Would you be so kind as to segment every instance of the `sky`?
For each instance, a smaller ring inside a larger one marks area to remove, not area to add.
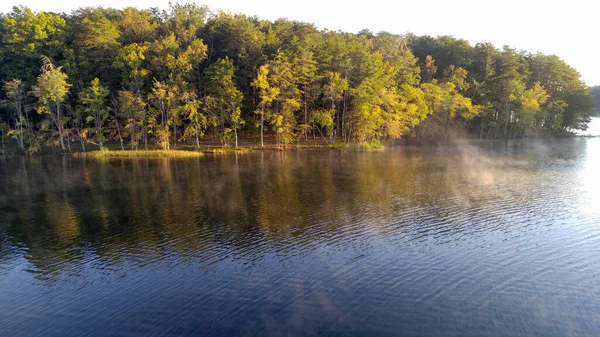
[[[499,47],[506,45],[531,52],[539,52],[557,55],[579,71],[588,85],[600,85],[599,44],[596,38],[598,11],[600,4],[595,4],[596,0],[456,0],[452,1],[446,0],[369,0],[365,1],[339,0],[202,0],[195,3],[208,6],[212,11],[225,11],[257,16],[263,19],[273,20],[283,18],[314,23],[318,28],[356,32],[366,28],[373,32],[386,31],[399,34],[410,32],[419,35],[450,35],[468,40],[472,44],[484,41],[490,42]],[[129,6],[141,8],[157,7],[168,8],[168,0],[52,0],[17,0],[1,2],[0,11],[5,13],[10,11],[13,4],[25,5],[37,11],[69,12],[79,7],[96,6],[123,8]],[[178,0],[183,3],[192,1]]]

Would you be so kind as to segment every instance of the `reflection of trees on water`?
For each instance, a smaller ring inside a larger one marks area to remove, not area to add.
[[[457,204],[457,197],[467,207],[477,206],[481,195],[490,195],[489,183],[477,180],[483,171],[493,169],[493,162],[477,168],[472,161],[456,160],[456,156],[436,156],[405,150],[359,153],[334,151],[262,152],[239,156],[207,157],[196,159],[137,159],[85,160],[68,157],[5,158],[0,181],[0,232],[0,256],[10,259],[22,254],[36,272],[49,277],[89,261],[110,266],[127,263],[161,263],[175,259],[209,264],[224,258],[238,258],[255,261],[271,251],[292,254],[295,249],[333,244],[335,237],[361,234],[385,237],[392,235],[420,235],[414,229],[429,219],[446,216],[444,209]],[[488,184],[479,188],[472,182]]]

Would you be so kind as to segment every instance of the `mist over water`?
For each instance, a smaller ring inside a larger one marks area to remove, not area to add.
[[[191,159],[95,160],[67,157],[12,157],[0,159],[0,336],[272,336],[293,335],[428,336],[596,336],[600,328],[600,186],[600,138],[578,138],[556,140],[459,143],[439,148],[389,147],[383,152],[328,151],[270,152]]]
[[[588,125],[588,129],[586,131],[582,131],[578,133],[579,135],[588,136],[593,136],[597,137],[600,136],[600,117],[593,117]]]

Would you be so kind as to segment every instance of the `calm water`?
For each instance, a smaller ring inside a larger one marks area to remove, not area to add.
[[[389,147],[383,152],[324,151],[272,152],[178,160],[85,160],[66,157],[0,158],[0,336],[282,336],[286,335],[369,336],[597,336],[600,329],[600,139],[567,139],[523,142],[473,143],[441,148]]]

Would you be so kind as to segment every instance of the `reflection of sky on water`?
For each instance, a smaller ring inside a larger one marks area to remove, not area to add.
[[[579,174],[579,183],[581,187],[580,200],[580,208],[585,214],[589,215],[600,214],[600,181],[599,177],[600,171],[600,139],[596,138],[590,139],[586,142],[585,160],[582,162],[583,166]],[[600,118],[595,118],[597,134],[595,134],[600,136]]]

